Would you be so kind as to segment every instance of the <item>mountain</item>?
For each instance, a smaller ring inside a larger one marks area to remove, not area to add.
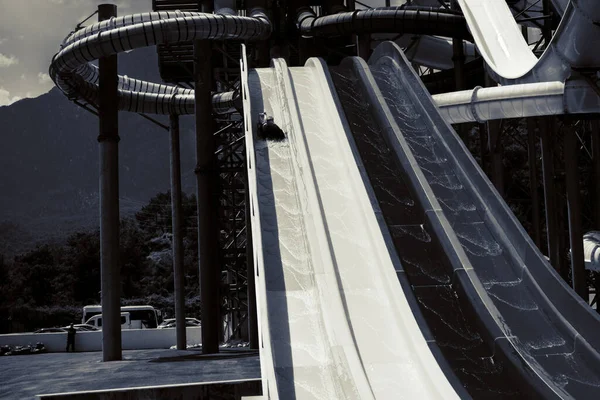
[[[49,92],[34,99],[24,99],[8,106],[0,107],[0,131],[3,144],[0,148],[0,253],[10,254],[28,247],[36,242],[62,238],[74,231],[98,227],[98,118],[69,101],[56,87]],[[136,114],[121,112],[119,116],[119,132],[121,139],[119,147],[121,214],[125,215],[137,211],[155,194],[169,189],[169,132]],[[139,50],[119,56],[119,73],[159,82],[156,51],[152,48]],[[194,192],[194,150],[193,117],[184,117],[181,122],[182,175],[184,192]],[[165,123],[166,117],[153,116]]]

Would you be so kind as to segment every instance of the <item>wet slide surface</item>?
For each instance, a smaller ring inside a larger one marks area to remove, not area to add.
[[[311,58],[305,67],[287,68],[283,60],[274,60],[272,68],[249,71],[244,97],[247,134],[253,241],[256,261],[258,311],[261,341],[261,367],[264,393],[272,398],[299,399],[459,399],[436,361],[418,325],[396,277],[395,265],[389,254],[378,220],[379,209],[375,208],[359,167],[347,123],[340,117],[332,83],[322,62]],[[267,112],[286,133],[286,140],[279,142],[262,140],[253,132],[259,112]]]
[[[380,186],[378,198],[406,274],[418,301],[420,310],[435,341],[457,377],[473,398],[553,398],[598,398],[600,394],[600,366],[596,333],[600,320],[562,281],[545,261],[453,131],[440,117],[426,91],[396,46],[387,43],[387,48],[377,50],[370,61],[369,73],[375,83],[396,126],[396,143],[388,131],[373,132],[376,121],[361,118],[376,101],[355,95],[363,79],[356,64],[337,75],[336,85],[351,125],[373,187]],[[429,195],[432,199],[428,205],[423,202]],[[389,167],[395,163],[398,169],[393,172]],[[446,231],[435,227],[446,225]]]
[[[464,387],[472,398],[535,398],[535,390],[527,388],[528,384],[506,366],[510,363],[496,347],[493,338],[480,326],[468,300],[462,293],[459,282],[453,281],[453,268],[427,217],[425,208],[411,184],[408,172],[399,160],[384,126],[374,117],[376,105],[364,93],[361,78],[351,64],[333,70],[332,75],[362,159],[393,240],[393,245],[402,263],[397,272],[398,280],[408,280],[405,290],[412,290],[417,301],[412,313],[422,316],[421,328],[425,333],[433,352],[439,354],[439,361],[448,363],[447,377],[457,387]],[[437,160],[433,158],[429,160],[433,165]]]

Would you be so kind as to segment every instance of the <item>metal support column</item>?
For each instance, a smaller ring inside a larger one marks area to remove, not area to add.
[[[219,233],[217,223],[217,203],[218,189],[216,172],[215,143],[211,110],[211,85],[212,81],[211,50],[211,42],[207,40],[196,40],[194,44],[195,107],[196,127],[196,167],[198,222],[198,253],[200,273],[200,284],[202,308],[202,352],[206,354],[219,353],[219,337],[220,323],[219,300],[220,272],[218,255],[219,241]]]
[[[119,238],[119,227],[120,223],[119,210],[118,144],[119,140],[118,129],[118,81],[117,54],[106,57],[100,57],[99,62],[99,133],[98,140],[99,144],[100,178],[99,186],[100,206],[100,248],[101,270],[101,300],[103,320],[102,341],[103,361],[114,361],[122,359],[120,306],[120,288],[121,284],[120,273]],[[117,6],[110,4],[100,4],[98,8],[98,20],[103,21],[117,16]]]
[[[171,199],[172,221],[172,251],[174,282],[174,299],[176,326],[177,350],[185,350],[187,345],[186,334],[185,305],[185,288],[183,258],[184,259],[183,248],[182,211],[181,178],[180,160],[179,115],[172,114],[170,117],[170,147],[171,181]]]
[[[592,148],[592,152],[593,174],[595,182],[600,182],[600,120],[595,120],[591,122]],[[600,184],[595,184],[594,203],[594,227],[596,230],[600,230]]]
[[[564,127],[564,148],[565,170],[569,231],[571,254],[572,287],[587,303],[588,299],[588,290],[584,260],[583,247],[582,215],[579,182],[578,157],[578,150],[579,144],[575,128],[566,124]]]
[[[548,251],[547,252],[551,265],[560,273],[560,264],[559,237],[556,204],[556,195],[553,156],[553,146],[554,134],[553,136],[554,125],[556,121],[554,117],[543,117],[540,121],[540,140],[542,152],[542,169],[544,185],[545,208],[547,240]]]
[[[533,239],[538,248],[541,248],[541,231],[540,208],[540,201],[538,189],[539,185],[537,166],[536,139],[536,122],[535,118],[528,118],[526,122],[527,123],[528,139],[528,161],[529,173],[530,193],[532,208],[532,217],[531,221],[532,225],[532,231]]]
[[[453,55],[452,60],[454,65],[455,87],[457,91],[466,89],[465,66],[465,56],[464,54],[463,39],[454,37],[452,40],[453,46]],[[452,9],[460,11],[460,7],[456,0],[452,1]]]

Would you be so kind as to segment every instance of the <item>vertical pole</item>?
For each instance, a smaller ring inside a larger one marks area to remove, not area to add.
[[[454,37],[452,40],[453,46],[453,56],[452,58],[454,66],[455,85],[457,91],[466,89],[465,66],[465,60],[463,42],[461,38]],[[456,0],[452,1],[452,10],[461,10]]]
[[[246,258],[247,266],[247,286],[248,308],[248,317],[249,345],[251,349],[259,349],[259,344],[257,313],[256,293],[253,248],[253,242],[252,233],[250,200],[249,193],[249,187],[247,184],[246,189]]]
[[[591,123],[592,147],[593,157],[592,161],[593,165],[594,181],[598,183],[600,180],[600,120],[593,120]],[[600,229],[600,184],[596,184],[594,190],[595,188],[594,205],[594,215],[595,229]],[[600,306],[598,309],[600,310]]]
[[[541,249],[541,237],[540,202],[538,190],[539,184],[538,179],[536,145],[536,120],[533,118],[528,118],[526,122],[527,123],[528,139],[528,156],[529,172],[530,194],[532,206],[532,227],[533,239],[537,247]]]
[[[119,242],[119,190],[118,167],[118,101],[117,54],[106,57],[100,57],[99,62],[99,137],[100,179],[99,188],[100,202],[101,300],[103,321],[102,340],[103,361],[113,361],[122,360],[120,304],[120,277]],[[117,16],[117,6],[110,4],[100,4],[98,8],[98,20],[102,21]]]
[[[583,250],[583,235],[579,181],[578,160],[578,139],[574,127],[565,124],[564,129],[564,152],[566,180],[567,201],[571,255],[571,263],[572,281],[573,289],[588,303],[588,291]]]
[[[544,185],[545,209],[546,219],[548,255],[551,265],[560,273],[559,247],[558,234],[558,223],[557,219],[555,182],[554,175],[553,154],[552,150],[554,137],[552,133],[554,126],[555,118],[551,117],[542,117],[540,127],[540,138],[542,153],[542,169]]]
[[[211,114],[211,93],[212,73],[211,56],[212,50],[210,40],[196,40],[194,44],[195,106],[196,128],[196,169],[198,220],[198,253],[200,273],[200,284],[202,308],[202,351],[205,355],[219,352],[219,294],[220,276],[218,254],[218,244],[217,210],[215,198],[218,194],[218,188],[215,170],[215,140],[213,134],[213,122]]]
[[[183,261],[182,202],[181,187],[180,152],[179,127],[179,116],[171,113],[170,118],[170,153],[171,175],[171,198],[172,220],[172,250],[174,281],[174,297],[176,328],[177,350],[185,350],[187,345],[186,334],[185,309],[185,287]]]

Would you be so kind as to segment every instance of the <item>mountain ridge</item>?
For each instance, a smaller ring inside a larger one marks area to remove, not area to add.
[[[10,255],[41,241],[66,237],[70,232],[98,228],[98,120],[96,116],[70,102],[56,87],[37,98],[23,99],[8,106],[0,107],[0,124],[4,146],[0,147],[0,241],[0,253]],[[119,116],[119,180],[122,216],[138,211],[154,194],[169,190],[169,132],[136,114],[121,112]],[[148,48],[119,56],[119,73],[160,83],[155,50]],[[194,141],[192,117],[182,117],[181,129],[182,177],[184,191],[193,191]],[[155,116],[166,124],[166,117]],[[11,235],[10,231],[20,233]]]

